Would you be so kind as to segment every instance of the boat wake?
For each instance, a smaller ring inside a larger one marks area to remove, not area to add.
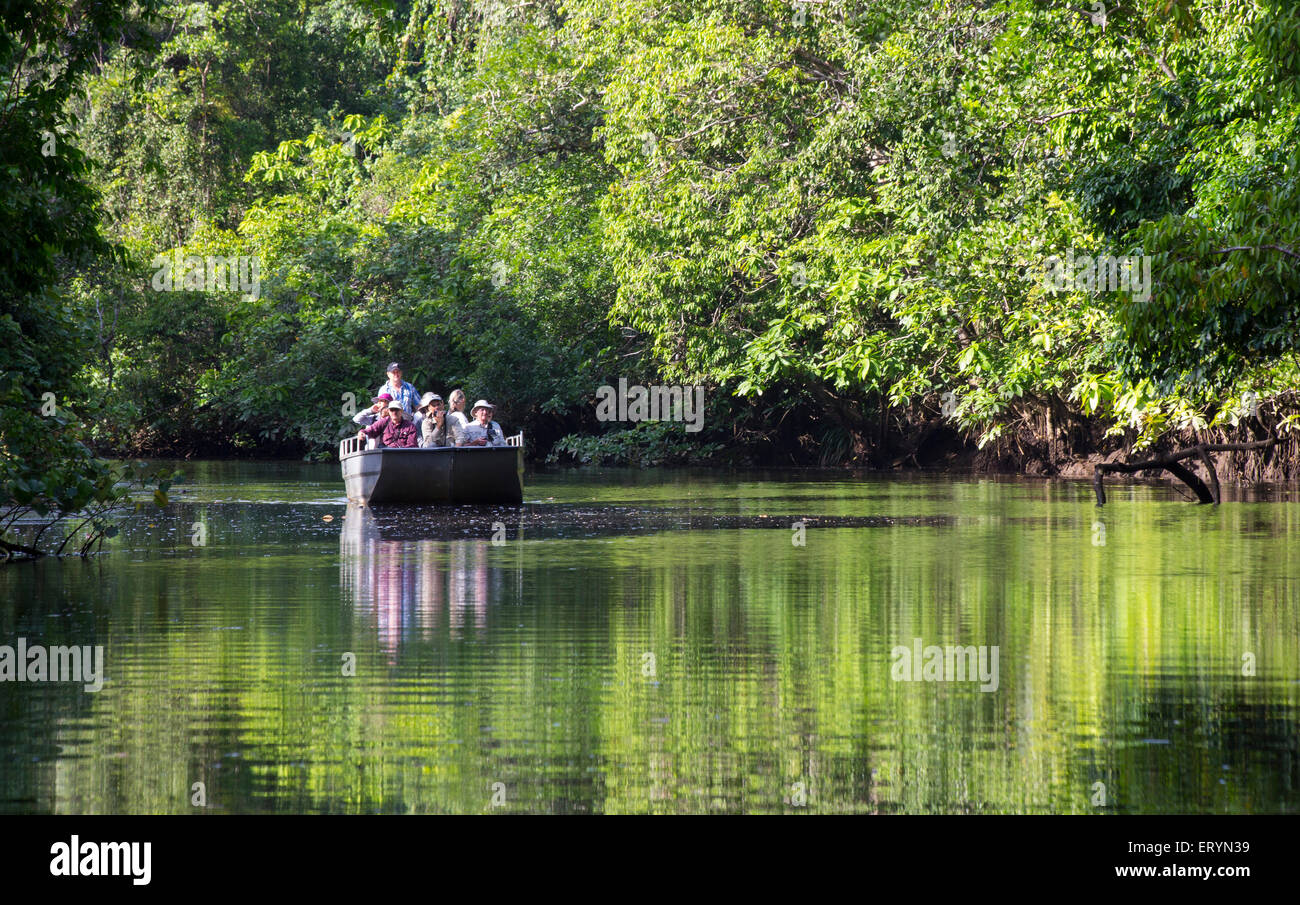
[[[806,531],[841,528],[948,527],[953,523],[950,516],[814,516],[797,513],[751,515],[699,507],[641,507],[547,503],[528,503],[517,506],[406,506],[389,508],[349,506],[343,521],[345,533],[376,533],[385,540],[492,538],[500,540],[602,537],[668,531],[697,531],[762,529],[790,531],[800,522]]]

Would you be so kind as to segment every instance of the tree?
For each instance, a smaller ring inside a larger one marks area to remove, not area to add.
[[[101,42],[116,40],[125,21],[125,6],[112,3],[77,4],[59,0],[37,4],[0,1],[0,69],[6,101],[0,112],[0,168],[6,176],[0,186],[0,348],[0,487],[0,529],[6,532],[26,513],[56,519],[89,509],[92,520],[120,502],[119,472],[89,451],[79,421],[87,396],[76,381],[87,336],[85,327],[55,289],[61,265],[76,265],[113,251],[99,233],[95,193],[87,184],[86,159],[74,142],[65,104],[92,65]],[[0,539],[0,548],[10,550],[17,546],[11,537]],[[101,520],[94,525],[97,535],[109,526]]]

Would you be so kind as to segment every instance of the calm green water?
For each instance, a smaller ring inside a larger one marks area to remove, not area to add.
[[[0,643],[104,645],[106,681],[97,694],[71,683],[0,683],[0,811],[190,813],[197,782],[211,812],[1295,812],[1300,796],[1300,505],[1292,494],[1197,508],[1159,487],[1116,487],[1100,511],[1084,483],[626,471],[529,475],[524,508],[367,512],[346,507],[336,465],[194,463],[170,508],[136,522],[97,559],[0,566]],[[894,648],[936,645],[998,648],[996,691],[974,681],[896,681]]]

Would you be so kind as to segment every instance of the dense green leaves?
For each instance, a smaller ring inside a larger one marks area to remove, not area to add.
[[[1239,426],[1260,403],[1289,406],[1295,378],[1300,12],[1277,0],[1140,0],[1120,6],[1010,0],[789,3],[785,0],[559,0],[522,4],[470,0],[178,3],[122,19],[79,93],[54,98],[93,172],[71,146],[63,163],[34,160],[30,141],[18,160],[89,216],[89,183],[103,195],[104,233],[122,253],[64,268],[65,303],[33,309],[88,355],[46,358],[72,375],[102,414],[86,430],[102,449],[190,452],[253,451],[328,455],[347,424],[348,393],[361,400],[382,378],[382,362],[400,357],[417,386],[492,397],[504,422],[574,458],[667,459],[682,453],[656,429],[625,430],[594,441],[593,392],[614,380],[705,384],[715,407],[698,451],[722,441],[771,458],[906,460],[941,425],[998,450],[1036,443],[1083,452],[1106,430],[1141,446],[1176,430]],[[158,254],[257,261],[257,288],[154,287]],[[91,219],[47,220],[31,192],[10,202],[7,215],[98,243]],[[1098,256],[1150,262],[1151,285],[1108,284],[1083,266]],[[54,258],[37,255],[26,286],[49,286]],[[1066,257],[1079,271],[1051,277]]]
[[[120,496],[115,472],[89,450],[79,417],[93,410],[95,402],[76,379],[89,336],[85,321],[54,288],[60,265],[83,266],[112,251],[99,232],[94,192],[88,184],[87,160],[77,146],[67,106],[82,77],[93,66],[100,42],[114,40],[124,26],[123,10],[117,4],[19,3],[0,1],[0,92],[5,97],[0,115],[0,353],[0,548],[9,550],[13,521],[24,516],[53,517],[89,509],[94,513],[112,506]]]

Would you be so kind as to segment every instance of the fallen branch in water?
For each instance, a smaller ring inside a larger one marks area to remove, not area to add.
[[[41,550],[31,547],[16,543],[0,540],[0,551],[4,552],[6,560],[11,558],[15,555],[19,555],[34,558],[38,558],[44,555]]]
[[[1093,484],[1099,506],[1106,504],[1103,480],[1104,474],[1115,472],[1129,474],[1153,470],[1166,470],[1184,482],[1197,496],[1199,503],[1212,503],[1217,505],[1221,499],[1221,490],[1214,464],[1208,454],[1212,452],[1233,452],[1271,447],[1278,442],[1275,437],[1264,440],[1245,443],[1200,444],[1166,455],[1134,463],[1102,463],[1095,466]],[[1209,488],[1198,475],[1179,462],[1195,457],[1204,464],[1211,482]]]

